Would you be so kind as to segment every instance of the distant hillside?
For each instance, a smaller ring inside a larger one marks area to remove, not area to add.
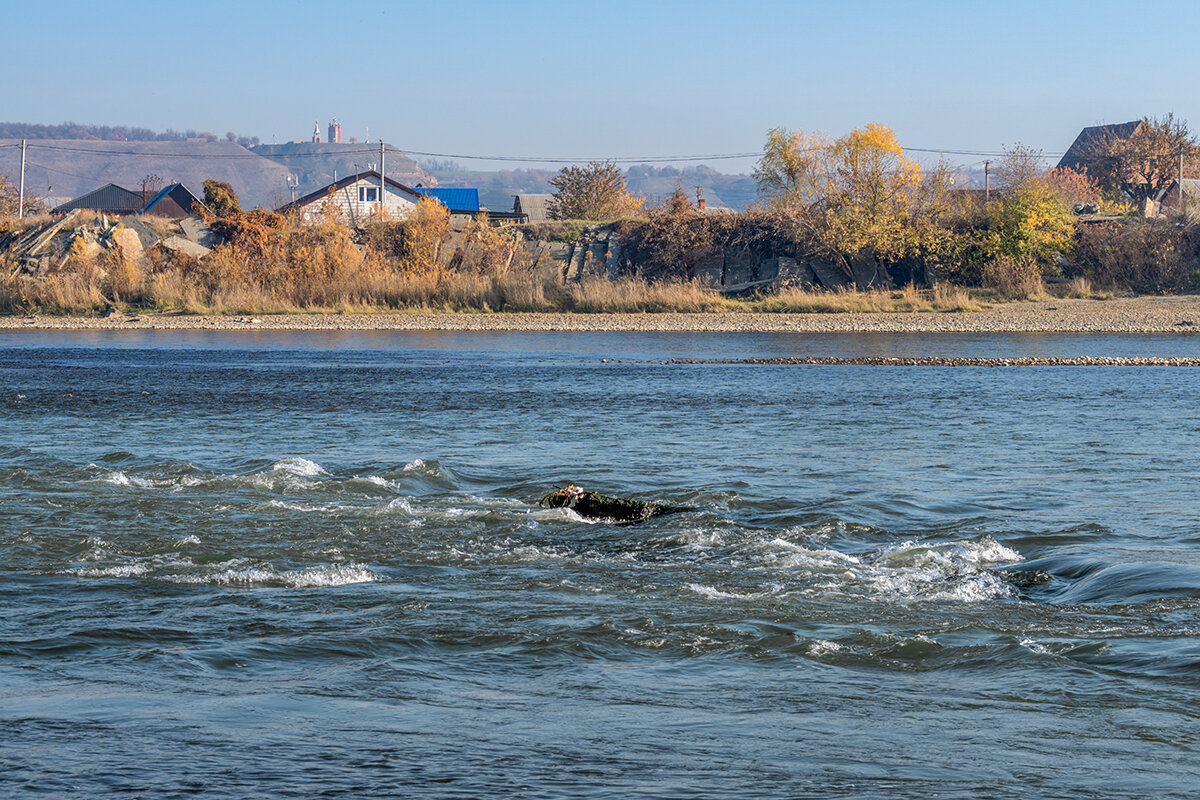
[[[212,142],[221,140],[234,142],[248,147],[259,143],[258,137],[241,136],[229,131],[222,137],[207,131],[198,132],[194,130],[180,132],[169,129],[160,133],[149,129],[124,126],[107,126],[83,124],[68,122],[53,125],[13,122],[0,122],[0,139],[19,139],[38,140],[45,139],[68,140],[143,141],[186,141],[190,139],[201,139]]]
[[[113,142],[86,140],[39,140],[29,142],[27,154],[26,184],[39,197],[72,198],[111,182],[132,189],[138,188],[144,176],[155,174],[166,183],[181,182],[197,194],[201,194],[203,181],[210,178],[229,182],[238,193],[243,205],[271,207],[290,198],[287,185],[289,173],[285,166],[257,155],[236,143],[140,142]],[[3,145],[14,144],[13,140],[0,140],[0,173],[15,179],[20,168],[20,149]]]
[[[204,181],[211,178],[231,183],[245,207],[276,208],[292,198],[288,180],[300,178],[298,193],[303,195],[331,182],[335,173],[342,178],[369,163],[378,161],[378,145],[326,144],[307,143],[260,146],[251,150],[232,142],[53,140],[30,140],[27,147],[26,184],[40,198],[70,199],[109,183],[136,190],[145,176],[154,174],[167,183],[179,181],[199,195]],[[410,184],[436,185],[437,179],[425,172],[399,150],[387,148],[387,170],[389,177]],[[17,139],[0,140],[0,173],[16,181],[20,166],[20,148],[4,146],[20,143]]]
[[[647,198],[651,204],[659,203],[680,187],[694,203],[697,185],[701,187],[702,195],[710,207],[745,208],[757,199],[752,176],[720,173],[705,166],[682,168],[636,165],[625,171],[630,192]],[[436,176],[441,185],[479,187],[482,205],[494,210],[512,209],[513,193],[551,193],[553,189],[548,182],[560,171],[553,169],[523,169],[488,172],[466,170],[459,164],[449,161],[430,161],[424,167]]]

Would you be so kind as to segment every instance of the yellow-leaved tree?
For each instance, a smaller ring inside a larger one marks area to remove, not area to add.
[[[893,130],[875,122],[836,139],[782,128],[771,129],[754,175],[760,193],[773,210],[797,220],[797,230],[805,231],[822,256],[848,260],[868,257],[886,265],[906,259],[937,260],[955,246],[954,237],[939,221],[947,213],[946,192],[949,186],[949,172],[943,165],[927,171],[906,156]]]

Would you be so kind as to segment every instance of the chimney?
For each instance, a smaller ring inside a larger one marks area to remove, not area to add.
[[[698,210],[706,210],[706,200],[703,198],[698,198]]]

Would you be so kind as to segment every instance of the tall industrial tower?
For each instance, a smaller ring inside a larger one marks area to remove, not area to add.
[[[342,143],[342,128],[336,117],[331,119],[328,128],[328,136],[327,141],[330,143]]]

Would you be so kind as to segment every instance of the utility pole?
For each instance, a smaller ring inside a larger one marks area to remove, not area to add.
[[[23,219],[24,213],[25,174],[26,158],[26,140],[22,138],[21,145],[21,157],[19,187],[19,210],[18,217]]]
[[[985,161],[985,202],[990,202],[990,161]]]
[[[384,194],[386,190],[385,153],[385,142],[380,138],[380,176],[381,180],[380,197],[380,211],[386,210],[386,205],[384,201]]]
[[[1183,172],[1184,166],[1184,148],[1181,146],[1179,157],[1178,175],[1179,209],[1181,213],[1185,211],[1184,176]]]

